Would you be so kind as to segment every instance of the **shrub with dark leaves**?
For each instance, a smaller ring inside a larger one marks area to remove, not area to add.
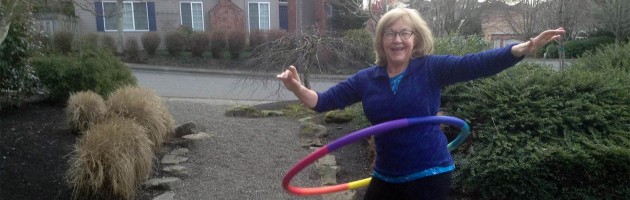
[[[242,51],[244,50],[246,44],[245,37],[245,32],[243,31],[233,31],[227,36],[228,48],[229,52],[232,59],[239,59]]]
[[[210,36],[208,33],[204,32],[193,32],[191,36],[189,42],[190,40],[189,46],[193,57],[203,57],[203,54],[208,51],[208,49],[210,45]]]
[[[65,31],[59,31],[54,33],[53,38],[53,43],[55,48],[59,51],[64,54],[69,54],[72,50],[72,46],[74,35],[73,33]]]
[[[186,43],[186,40],[180,32],[171,32],[167,34],[165,38],[165,43],[168,53],[172,56],[178,56],[184,51]]]
[[[212,57],[216,59],[220,59],[223,57],[223,53],[225,52],[227,45],[226,33],[224,31],[220,30],[216,30],[211,32],[211,49]]]
[[[148,33],[144,33],[141,37],[141,40],[143,47],[147,54],[152,56],[155,55],[156,51],[159,46],[161,42],[161,39],[158,33],[154,32],[146,32]]]

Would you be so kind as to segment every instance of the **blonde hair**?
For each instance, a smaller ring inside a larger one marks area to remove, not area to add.
[[[374,47],[376,55],[376,64],[379,66],[386,66],[387,64],[386,56],[384,51],[383,42],[383,38],[384,30],[400,20],[404,23],[411,25],[413,30],[414,42],[412,57],[420,57],[431,54],[433,50],[434,41],[432,33],[427,24],[421,17],[417,10],[406,8],[396,8],[386,13],[379,21],[376,29]]]

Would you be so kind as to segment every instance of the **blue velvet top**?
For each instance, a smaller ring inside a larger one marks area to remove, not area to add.
[[[506,47],[463,56],[443,55],[429,55],[411,60],[399,85],[398,90],[394,95],[390,86],[390,82],[385,66],[373,66],[362,70],[324,92],[318,92],[318,101],[314,110],[320,112],[344,108],[360,101],[363,103],[363,111],[367,118],[373,125],[396,119],[425,116],[434,116],[438,113],[440,106],[440,93],[442,87],[458,82],[466,81],[495,74],[514,65],[523,59],[515,57],[511,54],[512,44]],[[434,167],[445,167],[455,164],[447,148],[447,139],[437,124],[432,125],[408,127],[375,137],[377,156],[376,160],[375,171],[386,176],[403,176],[419,172]]]

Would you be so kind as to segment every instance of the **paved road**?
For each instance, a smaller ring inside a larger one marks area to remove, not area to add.
[[[149,88],[155,91],[157,95],[167,98],[182,98],[203,99],[226,100],[253,101],[275,101],[296,100],[296,97],[287,90],[273,77],[266,77],[235,73],[209,73],[178,71],[170,71],[150,69],[144,69],[134,68],[133,73],[136,77],[140,86]],[[314,79],[312,85],[313,89],[317,91],[323,91],[340,81],[340,79],[334,79],[324,78],[322,79]]]

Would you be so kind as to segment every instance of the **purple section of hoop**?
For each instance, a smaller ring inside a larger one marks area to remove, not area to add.
[[[331,152],[339,148],[356,141],[359,139],[372,135],[376,136],[387,132],[396,129],[405,127],[409,125],[409,119],[399,119],[383,123],[363,129],[357,131],[343,137],[332,142],[327,145],[329,152]]]

